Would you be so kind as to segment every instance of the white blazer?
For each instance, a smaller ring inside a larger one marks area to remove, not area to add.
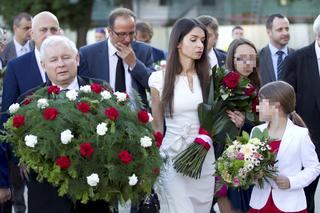
[[[306,199],[303,188],[309,185],[320,173],[320,164],[317,155],[315,151],[315,147],[310,138],[307,129],[297,126],[289,118],[287,124],[279,149],[277,156],[278,161],[276,164],[278,170],[278,174],[288,177],[290,182],[290,189],[279,189],[274,181],[270,179],[270,184],[264,181],[264,186],[262,189],[257,185],[254,186],[250,201],[250,206],[255,209],[262,209],[266,204],[271,191],[272,189],[272,197],[274,202],[278,209],[285,212],[294,212],[303,210],[307,208]],[[267,128],[267,123],[254,127],[263,130]]]

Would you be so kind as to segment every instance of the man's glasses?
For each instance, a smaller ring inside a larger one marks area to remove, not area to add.
[[[132,37],[136,34],[135,33],[134,31],[132,32],[127,32],[129,33],[125,32],[117,32],[115,31],[111,28],[110,28],[112,31],[113,32],[121,39],[123,39],[127,37],[127,36]]]

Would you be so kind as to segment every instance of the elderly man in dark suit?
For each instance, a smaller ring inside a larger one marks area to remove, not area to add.
[[[316,41],[307,46],[302,48],[287,56],[284,62],[283,69],[282,79],[288,82],[294,87],[296,94],[296,112],[302,117],[308,128],[312,140],[315,145],[317,154],[319,159],[320,153],[320,98],[319,94],[320,88],[320,21],[320,14],[314,22],[313,29],[316,35]],[[319,177],[306,188],[305,187],[305,192],[307,200],[307,209],[309,213],[314,213],[315,210],[314,197],[319,179]]]
[[[6,65],[8,61],[14,58],[18,57],[27,53],[33,50],[34,49],[34,45],[31,41],[31,30],[32,16],[27,13],[24,12],[19,14],[14,18],[13,25],[13,29],[14,35],[12,41],[7,44],[2,54],[2,58],[4,62],[4,65]]]
[[[287,46],[290,38],[289,27],[289,23],[288,19],[284,16],[280,14],[274,14],[269,16],[266,22],[266,28],[268,36],[270,41],[268,45],[262,49],[259,53],[259,68],[261,81],[262,85],[273,81],[278,80],[281,73],[282,72],[283,60],[286,56],[295,51]]]
[[[146,88],[148,90],[148,80],[152,70],[153,59],[152,56],[152,48],[148,45],[141,42],[133,41],[135,32],[135,23],[136,19],[134,14],[131,10],[124,8],[117,8],[111,12],[108,19],[109,23],[108,31],[109,35],[108,39],[91,45],[80,48],[80,60],[79,75],[106,80],[111,86],[116,91],[126,92],[130,95],[133,89],[134,89],[141,95],[143,103],[147,106]]]

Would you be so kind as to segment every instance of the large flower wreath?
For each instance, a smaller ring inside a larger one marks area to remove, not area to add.
[[[125,93],[113,92],[96,83],[81,87],[79,91],[72,90],[62,93],[59,88],[55,86],[42,88],[26,98],[21,104],[14,104],[10,106],[9,110],[12,115],[5,125],[6,134],[3,139],[13,144],[16,155],[20,158],[20,162],[37,172],[39,180],[45,179],[58,187],[58,191],[61,196],[66,194],[74,200],[80,200],[83,204],[90,200],[125,201],[130,199],[134,202],[138,200],[140,195],[149,193],[158,175],[162,162],[158,149],[161,144],[161,138],[153,135],[150,123],[152,116],[144,110],[139,110],[141,102],[137,96],[134,108]]]

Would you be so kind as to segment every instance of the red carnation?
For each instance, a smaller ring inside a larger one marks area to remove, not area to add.
[[[89,104],[85,102],[81,102],[77,104],[77,109],[82,112],[85,113],[89,112],[90,108],[91,108]]]
[[[87,142],[83,143],[80,146],[80,152],[81,156],[88,158],[90,158],[94,151],[94,149],[91,145],[91,143]]]
[[[149,117],[148,112],[144,111],[145,110],[140,110],[138,113],[138,117],[139,121],[145,124],[146,123],[149,121]]]
[[[25,99],[22,103],[22,105],[26,105],[30,104],[30,103],[32,100],[32,98],[28,98],[30,99]]]
[[[55,120],[57,116],[59,113],[57,109],[55,108],[47,108],[43,111],[43,115],[44,119],[49,120]]]
[[[248,96],[252,96],[255,91],[255,89],[250,83],[248,87],[246,87],[245,91],[245,95]]]
[[[237,87],[240,79],[240,74],[236,72],[229,72],[225,77],[224,75],[223,82],[229,89],[233,89]]]
[[[57,158],[55,164],[56,162],[56,165],[60,167],[60,169],[64,170],[69,168],[71,164],[71,159],[70,161],[69,157],[65,156],[61,156]]]
[[[153,135],[156,141],[156,145],[159,149],[162,144],[163,138],[163,134],[161,132],[157,131],[158,132],[154,132]]]
[[[109,108],[105,110],[105,114],[110,120],[114,121],[118,119],[119,115],[119,113],[117,109],[113,107],[109,107]]]
[[[101,85],[97,83],[93,83],[92,85],[91,83],[91,90],[95,93],[99,94],[102,90],[102,89]]]
[[[132,155],[126,150],[122,150],[118,155],[118,156],[123,163],[125,164],[129,164],[132,160]]]
[[[59,94],[60,90],[61,89],[57,86],[49,86],[48,89],[48,93],[51,94]]]
[[[17,114],[17,116],[16,114],[13,118],[13,126],[17,128],[18,128],[23,125],[25,124],[25,117],[22,115]]]

